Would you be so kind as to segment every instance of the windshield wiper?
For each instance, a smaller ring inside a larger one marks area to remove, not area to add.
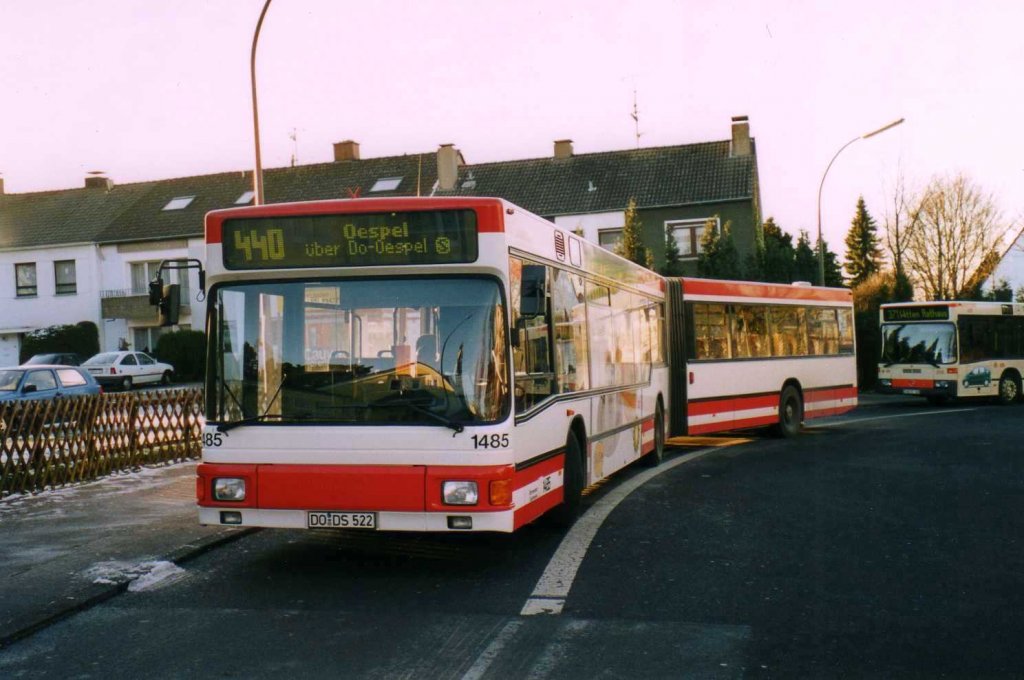
[[[457,434],[461,433],[465,429],[463,425],[446,416],[432,411],[410,400],[404,400],[385,397],[385,400],[381,400],[371,405],[379,407],[400,406],[404,406],[415,412],[434,420],[453,430],[453,437]]]
[[[263,413],[255,416],[247,417],[234,421],[224,422],[220,423],[216,426],[217,432],[223,433],[241,425],[256,422],[260,422],[271,419],[280,419],[284,416],[280,414],[270,414],[269,412],[282,389],[286,380],[283,376],[275,392],[269,400],[267,407]]]

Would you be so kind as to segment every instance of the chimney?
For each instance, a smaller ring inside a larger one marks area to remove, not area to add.
[[[573,156],[573,148],[571,139],[564,139],[554,141],[554,158],[558,159],[569,158]]]
[[[465,163],[461,153],[450,143],[448,144],[441,144],[437,152],[437,162],[438,188],[443,191],[449,191],[454,190],[458,177],[459,167]]]
[[[88,189],[102,189],[109,192],[114,186],[113,181],[103,175],[102,171],[91,171],[85,179],[84,187]]]
[[[359,144],[351,140],[345,140],[345,141],[334,143],[333,147],[334,151],[334,162],[360,160]]]
[[[734,116],[732,119],[732,132],[731,157],[751,156],[751,143],[748,118],[747,116]]]

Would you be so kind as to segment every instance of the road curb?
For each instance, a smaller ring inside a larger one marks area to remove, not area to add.
[[[103,587],[99,591],[83,600],[48,614],[33,622],[20,628],[12,633],[0,636],[0,651],[15,643],[57,623],[105,602],[127,591],[132,581],[129,580]],[[179,565],[185,564],[217,548],[234,542],[261,530],[256,527],[237,529],[227,529],[200,540],[188,543],[164,555],[159,559]]]

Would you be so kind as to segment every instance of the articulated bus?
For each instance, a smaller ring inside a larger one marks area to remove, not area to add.
[[[247,207],[212,212],[206,218],[209,345],[202,461],[196,472],[201,524],[412,531],[513,531],[545,514],[566,525],[577,515],[584,489],[639,459],[660,463],[668,433],[685,435],[778,423],[785,434],[795,434],[803,417],[843,411],[856,403],[850,293],[828,289],[663,278],[498,198],[395,198],[343,200]]]
[[[996,397],[1001,403],[1008,404],[1021,400],[1021,381],[1024,374],[1024,304],[993,302],[936,302],[884,304],[880,310],[882,350],[879,367],[878,390],[883,393],[919,395],[938,405],[959,397],[985,396]]]
[[[857,406],[857,385],[853,304],[849,289],[815,287],[805,284],[788,285],[684,278],[668,280],[672,414],[672,430],[693,435],[774,425],[780,434],[787,437],[798,435],[803,420],[844,413]]]

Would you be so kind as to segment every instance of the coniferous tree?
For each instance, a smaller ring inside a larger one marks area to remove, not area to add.
[[[674,237],[671,228],[666,228],[665,233],[665,264],[661,273],[665,276],[681,276],[683,273],[683,268],[679,246]]]
[[[735,280],[741,278],[741,273],[739,257],[731,231],[731,222],[725,222],[720,231],[715,228],[715,220],[709,220],[702,235],[701,246],[702,251],[698,258],[698,275],[706,278]]]
[[[642,223],[638,215],[635,198],[630,198],[625,213],[625,222],[623,230],[623,238],[617,253],[635,263],[648,268],[653,268],[653,254],[642,242]]]
[[[761,269],[762,276],[759,280],[778,283],[790,283],[794,280],[795,260],[795,253],[791,235],[784,232],[770,216],[763,226],[763,252]]]
[[[842,274],[842,268],[840,264],[838,255],[830,250],[826,240],[820,246],[824,252],[824,285],[831,287],[843,287],[846,285]]]
[[[794,265],[793,280],[817,283],[818,279],[818,262],[816,252],[811,244],[810,238],[808,232],[804,230],[800,230],[796,246],[794,250]]]
[[[851,287],[856,286],[876,272],[880,271],[881,263],[881,251],[875,222],[867,210],[863,195],[858,198],[855,215],[845,239],[846,250],[845,269],[850,279]]]

